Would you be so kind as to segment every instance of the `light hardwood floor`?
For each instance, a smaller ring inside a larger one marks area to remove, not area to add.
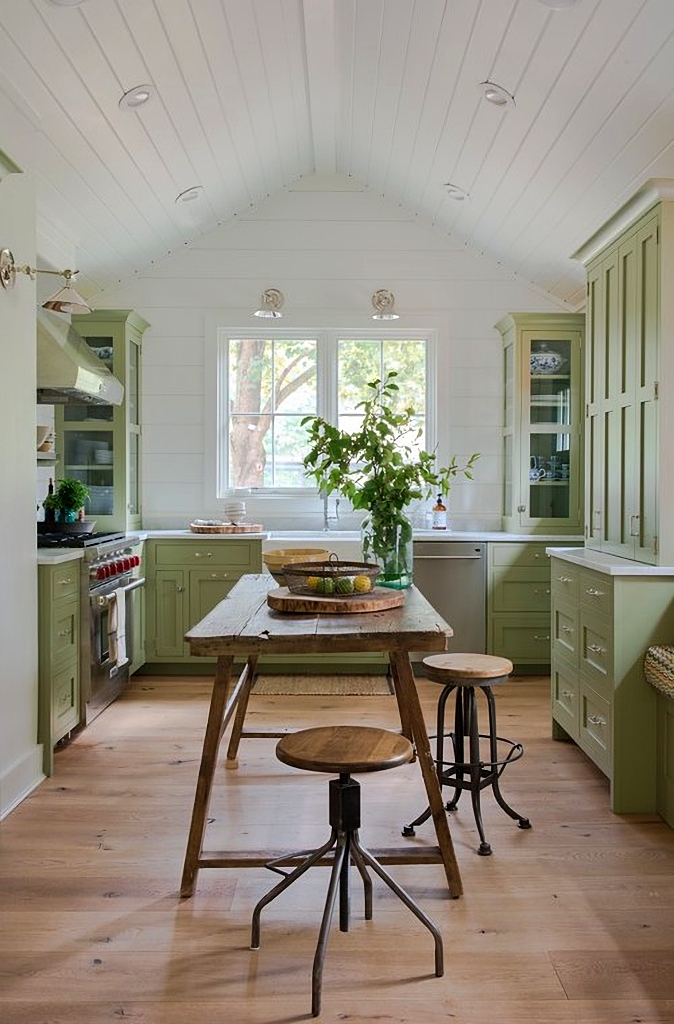
[[[310,1019],[311,965],[328,873],[316,867],[263,913],[261,950],[249,950],[250,913],[256,900],[279,878],[264,869],[201,870],[194,898],[181,902],[177,895],[210,689],[209,679],[139,677],[122,698],[56,756],[56,772],[0,825],[0,1021],[4,1024],[211,1024],[277,1024]],[[375,879],[374,920],[363,922],[360,880],[354,874],[352,930],[343,935],[333,921],[323,980],[323,1021],[401,1024],[648,1024],[674,1021],[674,833],[655,816],[616,816],[609,811],[607,781],[575,746],[550,740],[548,679],[519,677],[498,691],[499,733],[524,742],[526,755],[501,778],[505,797],[532,821],[531,831],[522,831],[485,795],[485,825],[494,856],[476,856],[477,835],[466,794],[449,822],[466,890],[461,900],[449,900],[440,865],[393,865],[390,870],[439,924],[445,940],[445,976],[434,978],[432,938],[388,890]],[[276,762],[271,740],[244,739],[238,771],[219,770],[208,830],[208,847],[219,847],[226,816],[236,846],[295,848],[320,844],[327,836],[327,777],[302,773]],[[428,824],[411,841],[400,838],[400,828],[424,806],[419,766],[413,765],[363,777],[363,844],[375,847],[432,842]],[[248,719],[260,727],[296,727],[337,722],[398,726],[393,697],[252,697]],[[418,683],[430,729],[439,688],[427,681]]]

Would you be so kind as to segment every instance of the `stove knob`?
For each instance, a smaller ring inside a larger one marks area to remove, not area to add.
[[[132,562],[130,557],[125,557],[122,559],[123,571],[126,572],[131,569]]]
[[[133,567],[139,567],[141,563],[141,561],[140,556],[136,555],[135,554],[132,558]]]
[[[118,559],[113,563],[114,575],[118,575],[124,572],[124,564],[122,559]]]
[[[106,565],[100,565],[96,568],[95,577],[98,580],[103,580],[107,578],[108,574],[108,569]]]

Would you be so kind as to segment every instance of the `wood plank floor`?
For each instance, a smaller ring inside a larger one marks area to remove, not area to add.
[[[208,678],[139,677],[124,696],[56,756],[56,772],[0,825],[0,1021],[4,1024],[208,1024],[279,1024],[310,1019],[311,965],[328,872],[316,867],[263,913],[261,949],[249,950],[250,913],[255,902],[278,878],[264,869],[201,870],[194,898],[181,902],[177,896],[210,690]],[[394,865],[392,873],[438,922],[445,940],[445,976],[434,978],[432,938],[388,890],[375,879],[374,919],[364,922],[359,878],[353,877],[353,920],[347,935],[333,923],[324,971],[322,1021],[399,1024],[622,1024],[674,1022],[674,833],[656,816],[616,816],[609,810],[607,781],[575,746],[550,740],[548,678],[519,677],[498,691],[499,734],[524,742],[525,754],[501,778],[504,796],[533,822],[531,831],[521,831],[485,794],[484,818],[493,856],[477,856],[477,835],[466,794],[449,820],[466,891],[461,900],[449,900],[440,865]],[[276,762],[270,739],[244,739],[238,771],[219,771],[208,829],[208,847],[220,847],[226,817],[234,846],[296,849],[320,844],[327,836],[327,777],[302,773]],[[363,843],[373,847],[433,843],[428,825],[404,841],[399,828],[424,807],[419,767],[411,765],[363,778]],[[294,728],[339,722],[398,726],[392,697],[252,697],[248,722],[260,728]],[[439,687],[423,680],[419,684],[430,729]]]

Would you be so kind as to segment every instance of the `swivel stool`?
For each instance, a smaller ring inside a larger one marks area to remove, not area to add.
[[[486,841],[481,812],[481,791],[490,787],[499,806],[525,830],[531,827],[529,820],[509,806],[500,790],[499,779],[507,765],[519,759],[524,752],[521,744],[497,735],[495,702],[492,688],[505,683],[513,670],[512,661],[501,657],[470,653],[432,655],[423,660],[426,678],[443,685],[437,708],[436,764],[440,785],[454,788],[454,794],[445,807],[450,812],[456,808],[463,790],[470,790],[474,815],[480,839],[479,854],[486,857],[492,853],[491,845]],[[447,734],[452,743],[453,760],[444,760],[445,722],[446,702],[453,691],[456,699],[454,732]],[[476,689],[481,690],[485,696],[488,710],[488,734],[479,733]],[[428,808],[401,831],[404,836],[415,836],[415,827],[427,821],[432,811]],[[480,739],[488,741],[488,760],[481,759]],[[468,759],[464,748],[468,742]],[[499,746],[504,756],[499,757]]]
[[[339,777],[329,781],[329,821],[332,831],[327,842],[315,850],[288,854],[265,865],[285,877],[255,905],[252,918],[251,949],[260,947],[260,916],[263,909],[310,868],[334,849],[334,856],[312,969],[312,1016],[320,1014],[323,964],[332,914],[339,893],[339,925],[342,932],[348,932],[350,909],[349,875],[351,863],[355,864],[364,885],[364,915],[366,920],[372,919],[372,884],[367,867],[375,872],[432,934],[435,945],[435,976],[443,975],[443,944],[438,927],[360,842],[358,832],[360,825],[360,785],[350,774],[379,771],[399,766],[413,759],[413,747],[407,738],[385,729],[354,726],[334,726],[308,729],[285,735],[277,744],[276,755],[283,763],[309,771],[338,773]],[[302,857],[295,869],[287,872],[280,865]]]

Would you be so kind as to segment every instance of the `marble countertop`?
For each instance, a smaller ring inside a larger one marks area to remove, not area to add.
[[[637,576],[641,577],[650,576],[655,577],[674,576],[674,566],[655,566],[625,559],[586,548],[549,547],[545,550],[550,555],[591,570],[614,576]]]

